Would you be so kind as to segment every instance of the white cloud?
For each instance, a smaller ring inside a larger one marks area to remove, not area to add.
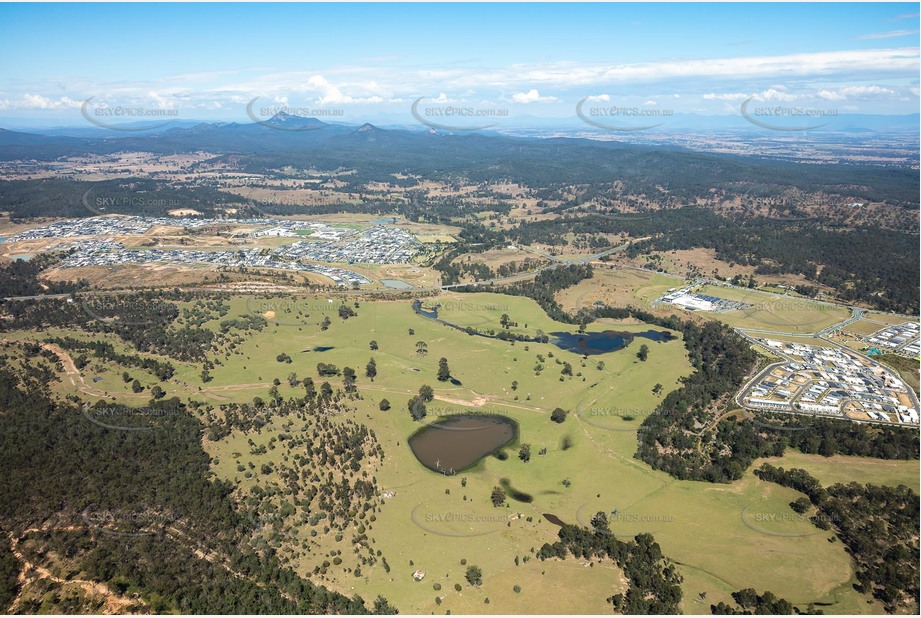
[[[874,33],[860,36],[859,38],[865,40],[873,40],[893,38],[918,34],[920,30],[906,30],[897,30],[879,33]]]
[[[917,19],[921,17],[921,13],[915,13],[901,14],[886,21],[892,22],[899,21],[906,19]]]
[[[615,92],[617,96],[635,96],[639,102],[683,100],[737,104],[753,96],[759,101],[822,100],[841,100],[835,97],[892,96],[884,92],[845,90],[844,85],[902,78],[905,84],[891,87],[907,97],[921,70],[921,52],[915,47],[898,48],[821,52],[797,54],[688,59],[638,63],[565,62],[487,66],[462,63],[434,66],[421,62],[408,66],[384,59],[371,65],[332,66],[306,71],[282,71],[263,68],[246,70],[191,73],[137,82],[106,82],[77,76],[67,80],[68,99],[62,98],[59,79],[31,82],[1,94],[9,107],[53,110],[64,108],[95,95],[94,104],[129,104],[194,107],[217,101],[227,110],[241,109],[256,97],[279,104],[311,105],[360,106],[366,104],[409,104],[421,95],[440,104],[459,101],[481,101],[480,105],[547,103],[580,100],[588,93]],[[611,95],[596,94],[585,101],[610,102]],[[776,85],[780,81],[791,85],[790,91]],[[655,81],[668,86],[646,86]],[[192,83],[201,86],[191,91]]]
[[[321,95],[319,101],[320,105],[331,104],[338,104],[351,102],[351,98],[344,95],[340,89],[332,84],[321,75],[313,75],[307,82],[307,87],[313,91],[319,91]]]
[[[742,101],[751,98],[762,101],[770,100],[783,101],[792,101],[798,97],[787,92],[783,86],[776,86],[760,92],[747,93],[741,92],[719,93],[707,93],[702,96],[703,100],[726,101]]]
[[[837,101],[855,98],[891,97],[898,94],[890,89],[875,85],[873,86],[850,86],[841,88],[837,90],[822,90],[817,93],[817,96],[823,99],[831,101]]]
[[[19,104],[10,104],[11,107],[46,110],[54,110],[58,109],[80,107],[81,103],[68,97],[61,97],[56,100],[47,98],[41,95],[26,93]]]
[[[642,104],[645,106],[653,106],[657,105],[657,101],[651,99],[646,101]]]
[[[526,104],[537,102],[547,102],[556,101],[556,98],[551,96],[540,96],[538,89],[532,89],[526,92],[512,94],[512,100],[517,103]]]
[[[745,93],[706,93],[701,97],[705,100],[730,101],[743,100],[751,97],[752,95]]]
[[[146,94],[148,98],[153,101],[154,105],[157,109],[171,109],[175,108],[175,99],[165,97],[154,91],[150,91]]]

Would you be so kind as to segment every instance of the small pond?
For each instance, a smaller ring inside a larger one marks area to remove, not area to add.
[[[408,440],[410,448],[415,456],[426,468],[441,473],[452,474],[473,466],[483,458],[515,440],[518,433],[517,423],[510,418],[498,415],[468,415],[462,414],[439,418],[434,422],[423,427],[413,434]]]

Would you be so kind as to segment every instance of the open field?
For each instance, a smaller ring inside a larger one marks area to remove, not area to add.
[[[456,238],[446,234],[421,234],[416,237],[421,242],[427,244],[444,243],[444,244],[457,242]]]
[[[912,318],[904,316],[887,313],[872,312],[868,312],[864,315],[866,319],[882,323],[877,330],[884,328],[886,324],[894,325],[902,324],[909,321],[912,321]],[[914,318],[916,322],[918,318]]]
[[[843,332],[861,336],[870,335],[886,327],[884,325],[864,320],[859,320],[848,325],[842,329]]]
[[[395,493],[384,502],[368,535],[393,569],[387,574],[380,564],[363,568],[360,578],[345,570],[356,567],[347,542],[326,534],[310,536],[311,525],[294,528],[284,547],[307,544],[310,549],[290,558],[294,569],[342,592],[373,598],[381,592],[404,612],[606,613],[605,598],[624,588],[619,570],[609,563],[583,564],[577,560],[538,562],[530,551],[556,539],[556,528],[544,514],[586,526],[596,510],[611,511],[614,534],[629,536],[650,531],[685,577],[685,612],[701,612],[740,588],[767,589],[796,603],[823,602],[827,613],[867,613],[881,610],[850,588],[853,573],[847,553],[806,521],[789,517],[796,492],[757,480],[751,473],[729,485],[677,481],[633,458],[637,428],[661,398],[650,391],[657,381],[669,392],[690,369],[680,340],[650,345],[649,361],[640,364],[633,354],[636,342],[624,350],[583,358],[549,344],[513,343],[471,336],[415,314],[407,301],[358,303],[357,316],[344,321],[336,315],[340,301],[324,297],[263,299],[233,297],[229,316],[257,313],[269,319],[269,327],[239,344],[239,354],[222,355],[207,384],[201,382],[199,365],[178,362],[168,394],[218,404],[266,396],[276,377],[283,398],[302,393],[284,380],[290,372],[322,382],[316,371],[317,361],[357,368],[360,399],[341,417],[368,425],[384,448],[385,459],[369,468],[381,490]],[[520,424],[519,442],[532,445],[532,461],[523,464],[512,449],[506,461],[490,458],[455,476],[442,476],[421,466],[405,442],[418,425],[406,411],[406,400],[424,383],[436,390],[427,420],[468,411],[509,416]],[[573,327],[553,322],[529,299],[491,294],[443,294],[440,317],[457,324],[500,330],[499,317],[506,312],[520,333],[568,331]],[[235,432],[216,442],[204,439],[217,476],[238,484],[240,495],[281,478],[258,470],[285,454],[274,447],[255,455],[250,444],[270,446],[282,430],[277,420],[256,433]],[[791,452],[777,464],[808,469],[826,483],[848,480],[918,485],[917,462],[893,462],[841,457],[828,459]],[[90,402],[108,394],[129,404],[141,405],[148,395],[135,396],[121,379],[122,366],[93,360],[86,371],[87,390],[76,389]],[[502,479],[534,499],[529,504],[510,500],[506,508],[491,507],[488,494]],[[464,582],[462,560],[483,568],[484,584],[476,589]],[[439,356],[447,357],[458,384],[438,383],[435,374]],[[338,549],[344,562],[321,576],[313,575],[313,568]],[[634,332],[648,328],[632,321],[620,324],[591,324],[588,332],[612,328]],[[549,412],[558,405],[572,412],[562,426],[549,421]],[[362,375],[365,361],[373,355],[379,372],[373,383]],[[575,376],[561,381],[556,358],[572,364]],[[75,384],[66,377],[54,389],[62,394],[74,393]],[[249,479],[237,471],[237,462],[255,465]],[[428,571],[425,580],[415,583],[410,576],[417,567]],[[129,368],[148,387],[154,376]],[[545,356],[544,371],[536,377],[537,353]],[[394,408],[381,413],[378,402],[386,396]],[[293,357],[290,365],[274,359],[282,351]],[[333,321],[328,331],[318,329],[326,315]],[[425,341],[428,353],[418,354],[417,341]],[[121,352],[132,349],[109,337]],[[367,345],[373,338],[380,348],[372,353]],[[513,558],[533,558],[516,566]]]
[[[74,281],[82,279],[87,281],[94,287],[100,289],[148,288],[213,284],[223,275],[225,281],[250,281],[254,279],[253,273],[243,274],[231,272],[219,272],[215,266],[207,264],[162,264],[153,263],[140,265],[132,264],[124,264],[108,266],[90,266],[62,269],[52,269],[43,273],[42,277],[52,281]],[[292,274],[295,282],[307,281],[316,285],[334,285],[331,280],[318,273],[300,271]],[[266,270],[267,274],[280,272]]]
[[[625,306],[630,304],[647,309],[651,308],[651,302],[663,295],[670,289],[683,286],[685,279],[645,270],[612,268],[595,268],[592,278],[559,292],[555,297],[566,310],[573,311],[599,301],[615,306]],[[667,307],[668,311],[665,315],[681,312],[678,307]]]
[[[453,264],[461,264],[467,262],[476,262],[481,263],[495,270],[501,265],[513,262],[521,263],[529,259],[541,265],[549,264],[548,260],[534,253],[517,248],[507,248],[493,249],[477,253],[466,253],[462,254],[453,260]]]
[[[786,296],[781,298],[774,295],[754,290],[744,290],[721,286],[703,285],[694,292],[746,303],[752,306],[746,309],[715,313],[711,316],[735,327],[756,330],[769,330],[792,333],[811,334],[844,320],[851,314],[844,307],[835,307]]]
[[[837,483],[859,482],[895,486],[902,484],[912,488],[917,492],[919,488],[919,473],[917,461],[886,460],[871,458],[839,455],[828,457],[812,454],[806,454],[790,450],[781,458],[768,458],[757,460],[752,467],[758,467],[763,463],[790,468],[801,468],[806,470],[825,486]]]

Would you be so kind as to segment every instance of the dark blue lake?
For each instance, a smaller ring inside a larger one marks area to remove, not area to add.
[[[657,342],[667,342],[675,337],[668,331],[661,331],[651,330],[635,333],[623,331],[607,330],[600,332],[575,333],[567,332],[556,332],[550,333],[549,342],[559,348],[582,355],[594,355],[617,351],[627,347],[637,337],[643,338]],[[417,300],[413,302],[413,309],[417,314],[455,329],[460,330],[472,335],[494,339],[499,337],[476,331],[442,320],[438,316],[438,306],[428,309],[424,308],[421,301]],[[537,341],[537,339],[530,337],[520,337],[520,341]]]
[[[593,355],[616,351],[626,347],[637,337],[643,338],[658,342],[668,342],[674,337],[667,331],[657,331],[651,330],[635,333],[620,331],[608,330],[601,332],[578,333],[560,332],[551,333],[550,342],[562,349],[583,355]]]

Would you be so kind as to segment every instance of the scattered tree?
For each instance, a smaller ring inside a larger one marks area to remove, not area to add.
[[[606,513],[602,511],[598,511],[591,519],[591,524],[596,532],[608,532],[610,531],[608,519]]]
[[[346,392],[354,392],[356,389],[355,385],[356,379],[356,375],[355,370],[349,367],[343,367],[343,377],[344,387]]]
[[[433,388],[427,385],[422,385],[419,390],[419,395],[424,403],[430,403],[434,398],[434,393]]]
[[[366,366],[366,370],[365,375],[373,381],[377,374],[376,363],[375,359],[372,356]]]
[[[529,444],[522,444],[519,450],[519,459],[526,463],[530,461],[531,453],[531,449]]]
[[[649,348],[646,344],[642,344],[639,349],[636,356],[641,361],[646,361],[648,357]]]
[[[469,565],[466,571],[465,578],[471,585],[476,586],[480,586],[482,583],[482,571],[478,566],[474,565]]]
[[[424,399],[420,396],[413,396],[408,402],[408,408],[413,419],[417,421],[421,420],[426,416],[427,412]]]
[[[447,381],[451,378],[450,370],[448,364],[448,362],[446,358],[443,357],[439,359],[439,366],[438,370],[437,379],[442,382]]]

